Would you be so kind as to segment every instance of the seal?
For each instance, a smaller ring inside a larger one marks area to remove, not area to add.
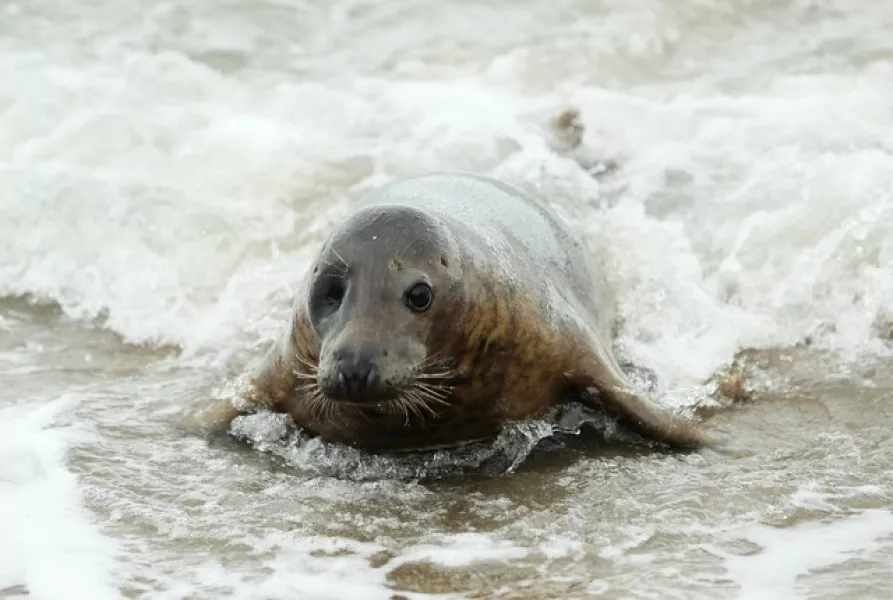
[[[494,438],[507,423],[536,417],[571,397],[606,411],[644,437],[675,447],[709,445],[712,439],[693,422],[663,410],[635,392],[612,353],[613,306],[604,280],[592,272],[580,244],[560,218],[538,199],[495,179],[470,173],[432,173],[392,182],[369,194],[360,207],[329,235],[301,283],[286,331],[272,346],[254,374],[251,403],[289,414],[297,425],[322,438],[373,451],[411,451],[450,447]]]

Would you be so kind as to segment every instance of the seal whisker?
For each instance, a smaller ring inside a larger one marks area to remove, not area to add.
[[[400,410],[405,416],[405,420],[404,424],[407,425],[409,424],[410,416],[410,409],[412,405],[411,401],[407,399],[405,391],[399,395],[394,401],[397,405]]]
[[[304,366],[308,368],[311,372],[316,373],[318,370],[318,366],[314,364],[307,358],[302,355],[298,352],[295,352],[295,358]]]
[[[447,365],[428,365],[418,371],[420,375],[434,375],[432,376],[448,374],[453,375],[457,374],[456,370]]]
[[[452,388],[441,386],[435,386],[417,381],[415,385],[417,389],[437,398],[445,398],[450,395]]]
[[[454,378],[456,376],[454,372],[450,371],[451,372],[429,373],[423,373],[415,376],[416,379],[427,380],[441,380]]]
[[[317,375],[315,374],[304,373],[299,371],[294,371],[293,374],[295,378],[304,380],[308,380],[317,381]]]
[[[448,391],[452,389],[456,386],[448,381],[439,380],[435,380],[431,381],[417,378],[414,382],[416,385],[421,386],[432,389]]]
[[[425,411],[433,418],[437,418],[439,415],[435,409],[431,405],[430,399],[425,397],[424,395],[419,395],[420,400],[419,404],[419,408]]]
[[[421,396],[426,405],[430,405],[433,404],[443,406],[449,406],[449,402],[444,399],[425,394]]]
[[[455,379],[459,374],[452,366],[453,361],[446,358],[442,358],[436,353],[427,357],[421,364],[414,378],[416,381],[435,382],[440,382],[451,379]]]
[[[438,353],[435,353],[428,356],[420,365],[420,370],[426,371],[425,370],[433,368],[448,368],[452,362],[452,360],[444,357],[440,357]]]
[[[410,411],[412,411],[412,414],[417,414],[413,403],[405,398],[400,398],[401,407],[402,407],[405,415],[405,419],[404,424],[408,427],[411,423],[411,418]]]
[[[333,421],[336,412],[338,407],[337,404],[321,393],[320,393],[324,407],[324,418],[329,421]]]
[[[419,393],[418,397],[420,401],[418,405],[420,410],[423,410],[431,416],[435,418],[440,415],[432,408],[428,399],[426,399],[424,395],[420,394]]]
[[[312,393],[303,398],[306,403],[308,411],[311,416],[315,418],[317,415],[319,406],[318,397],[316,393]]]
[[[425,416],[421,411],[425,411],[433,417],[438,417],[437,413],[430,407],[428,402],[421,390],[415,387],[412,387],[405,391],[403,395],[409,403],[414,414],[418,417],[420,421],[424,421]]]
[[[404,426],[409,426],[410,420],[408,406],[402,395],[394,399],[387,402],[385,406],[388,412],[402,413],[404,416]]]
[[[392,414],[402,412],[402,410],[398,401],[394,399],[382,402],[377,406],[383,413],[388,414]]]
[[[432,405],[449,406],[449,403],[444,400],[429,396],[424,394],[419,396],[423,405],[432,413],[432,416],[438,416],[438,414],[433,410]]]
[[[332,402],[323,394],[319,388],[314,386],[312,393],[305,397],[310,414],[315,418],[326,418],[330,413]]]
[[[338,408],[338,405],[323,395],[322,400],[323,408],[323,418],[328,421],[333,421]]]
[[[452,387],[442,386],[433,386],[429,384],[418,382],[414,383],[414,388],[415,388],[425,393],[426,395],[445,403],[445,399],[448,397],[452,390]]]
[[[314,414],[319,418],[324,416],[326,412],[327,407],[326,400],[322,394],[317,392],[312,395],[312,409]]]
[[[434,416],[437,416],[430,408],[422,397],[418,394],[416,390],[410,389],[403,396],[407,402],[408,407],[416,417],[418,417],[419,421],[424,421],[424,416],[421,411],[425,409]]]

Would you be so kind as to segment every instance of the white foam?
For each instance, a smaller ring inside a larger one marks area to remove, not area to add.
[[[275,556],[264,562],[262,578],[253,573],[244,573],[237,568],[225,567],[213,557],[191,571],[188,577],[178,577],[166,591],[155,594],[155,598],[180,598],[199,590],[238,598],[253,599],[296,597],[312,600],[339,600],[343,598],[356,598],[360,600],[387,600],[394,594],[387,584],[385,571],[368,565],[369,556],[380,549],[379,545],[335,538],[302,537],[298,543],[293,537],[285,535],[271,535],[255,542],[257,546],[273,552]]]
[[[498,168],[522,154],[539,163],[539,171],[514,174],[535,184],[567,166],[550,158],[525,113],[559,100],[497,92],[474,80],[394,84],[368,79],[345,89],[317,84],[286,83],[237,88],[214,72],[173,54],[152,58],[141,55],[64,74],[48,64],[33,69],[24,83],[47,99],[67,85],[74,93],[36,104],[17,103],[2,122],[7,158],[0,175],[7,189],[3,236],[14,241],[0,271],[0,293],[29,293],[58,301],[74,316],[109,315],[107,324],[130,340],[173,343],[190,348],[210,347],[236,335],[271,307],[264,299],[285,281],[295,281],[305,269],[309,248],[298,231],[314,221],[301,206],[319,192],[339,197],[372,174],[443,168]],[[679,384],[699,380],[743,345],[791,344],[828,319],[842,320],[833,342],[851,347],[869,344],[877,315],[892,313],[893,243],[884,224],[893,220],[889,189],[892,158],[872,145],[864,114],[878,117],[877,132],[891,119],[877,105],[893,91],[880,72],[854,76],[782,77],[760,97],[733,97],[708,87],[696,94],[675,92],[671,103],[651,101],[648,94],[620,96],[589,87],[574,98],[602,143],[626,153],[625,191],[619,203],[603,211],[590,210],[588,233],[609,256],[608,271],[621,297],[628,341],[639,357]],[[669,201],[664,191],[669,170],[695,182]],[[122,68],[140,75],[126,90],[112,83]],[[277,261],[269,248],[296,236]],[[334,184],[326,189],[333,162],[342,166]],[[154,104],[152,97],[176,98],[179,104]],[[385,136],[379,139],[357,137],[374,130]],[[572,185],[565,171],[556,175]]]
[[[759,546],[761,551],[750,555],[729,557],[726,561],[727,574],[740,586],[739,599],[791,599],[807,597],[806,588],[798,579],[820,569],[831,567],[853,559],[867,557],[877,550],[888,547],[889,539],[893,534],[893,513],[885,510],[867,510],[856,515],[826,523],[812,522],[781,529],[762,525],[748,526],[739,533],[745,539]]]
[[[541,188],[574,215],[585,214],[580,230],[607,259],[604,266],[620,298],[624,341],[635,357],[658,371],[670,388],[699,382],[742,347],[792,344],[811,334],[840,349],[885,352],[874,325],[893,314],[893,206],[889,195],[893,158],[882,149],[892,118],[880,106],[893,91],[883,69],[821,77],[779,75],[759,96],[733,96],[706,85],[691,91],[656,85],[623,95],[587,86],[573,96],[590,128],[586,142],[621,154],[623,193],[611,199],[573,163],[550,154],[540,131],[546,109],[562,107],[561,98],[496,90],[474,79],[400,83],[362,78],[351,84],[234,82],[180,55],[163,53],[156,56],[137,54],[67,71],[44,61],[0,84],[0,97],[27,90],[0,118],[0,182],[7,191],[0,199],[0,236],[7,240],[0,266],[0,294],[28,294],[57,301],[74,317],[107,316],[106,325],[133,342],[170,343],[199,352],[241,343],[257,333],[258,318],[283,309],[318,240],[359,189],[401,173],[438,168],[483,168]],[[661,102],[652,96],[670,92],[672,100]],[[127,71],[128,87],[115,83]],[[837,330],[820,329],[833,321]]]
[[[506,562],[526,558],[531,552],[529,548],[521,547],[511,541],[495,539],[492,535],[481,533],[468,532],[464,533],[440,536],[428,543],[416,545],[404,552],[394,564],[417,562],[430,562],[449,567],[460,567],[482,562]]]
[[[880,123],[893,124],[893,118],[882,105],[893,87],[882,68],[819,77],[779,75],[759,96],[731,96],[708,85],[694,91],[674,91],[671,102],[654,102],[651,89],[624,95],[586,89],[576,99],[609,144],[626,152],[629,174],[621,192],[605,211],[590,216],[589,235],[609,257],[609,274],[621,297],[621,312],[625,319],[624,340],[634,354],[676,386],[701,380],[739,348],[789,345],[812,335],[817,343],[855,355],[889,355],[889,348],[877,336],[876,323],[888,321],[893,307],[893,235],[888,223],[893,222],[893,155],[884,149],[886,134],[870,135]]]
[[[83,439],[82,432],[73,426],[60,426],[53,423],[61,414],[71,409],[77,400],[67,395],[35,409],[15,406],[0,409],[0,545],[0,589],[23,586],[33,598],[65,600],[118,598],[114,575],[116,547],[114,543],[101,534],[82,507],[77,480],[64,464],[67,448]]]

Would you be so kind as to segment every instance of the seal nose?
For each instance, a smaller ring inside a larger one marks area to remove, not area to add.
[[[379,399],[383,392],[379,371],[370,353],[361,351],[348,351],[339,353],[338,360],[337,395],[348,401],[371,401]]]
[[[361,358],[350,362],[342,363],[339,374],[339,382],[346,390],[351,395],[362,395],[370,386],[371,381],[374,377],[372,364],[367,360]]]

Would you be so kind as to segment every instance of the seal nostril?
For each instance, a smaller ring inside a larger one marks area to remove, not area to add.
[[[352,401],[367,401],[378,392],[378,372],[372,360],[364,356],[349,353],[340,360],[338,376],[338,386],[340,390],[339,394]]]

